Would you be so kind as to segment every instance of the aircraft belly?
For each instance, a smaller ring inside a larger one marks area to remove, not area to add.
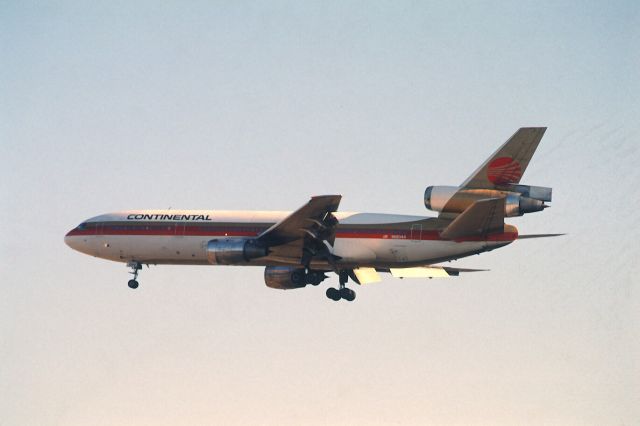
[[[340,257],[344,262],[373,262],[379,259],[379,247],[375,244],[375,240],[354,238],[352,239],[344,239],[340,238],[335,240],[333,250],[333,254]]]
[[[211,237],[201,236],[144,236],[118,235],[104,236],[77,237],[83,239],[83,245],[76,248],[83,253],[113,261],[126,262],[133,261],[154,263],[181,264],[208,264],[206,253],[206,246]],[[447,258],[487,249],[487,242],[458,242],[434,240],[383,239],[363,238],[337,238],[335,242],[333,252],[345,263],[368,264],[377,265],[418,262],[427,262],[433,259]],[[257,259],[249,264],[270,264]]]
[[[207,242],[210,238],[195,236],[141,236],[114,235],[110,236],[93,236],[87,245],[87,254],[115,261],[126,262],[134,260],[143,263],[147,260],[151,263],[207,263],[205,248]]]
[[[355,262],[380,264],[386,262],[417,262],[450,257],[484,249],[486,246],[486,242],[460,242],[433,240],[381,239],[361,238],[344,239],[340,238],[335,240],[334,249],[334,254],[341,257],[344,262]]]
[[[410,241],[406,250],[408,261],[413,262],[423,260],[436,259],[461,255],[474,251],[481,250],[487,245],[483,242],[460,242],[433,240],[427,241]]]

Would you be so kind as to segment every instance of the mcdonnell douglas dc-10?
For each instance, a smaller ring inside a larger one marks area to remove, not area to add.
[[[516,227],[505,223],[505,218],[544,210],[551,200],[552,188],[522,185],[520,181],[546,129],[542,128],[521,128],[459,186],[430,186],[425,189],[424,202],[426,208],[439,213],[437,217],[427,217],[390,214],[338,212],[341,195],[314,196],[295,212],[267,211],[191,211],[157,210],[128,211],[104,214],[84,221],[65,236],[66,244],[77,251],[100,258],[126,263],[132,270],[128,286],[134,289],[138,287],[137,275],[143,264],[226,265],[263,266],[266,286],[277,289],[294,289],[319,284],[327,277],[326,273],[335,272],[339,278],[339,288],[328,288],[326,295],[329,299],[353,301],[356,293],[346,285],[350,279],[359,285],[380,281],[379,273],[389,273],[398,278],[422,277],[426,278],[455,276],[476,270],[442,266],[437,264],[504,247],[517,239],[553,236],[558,234],[519,235]]]

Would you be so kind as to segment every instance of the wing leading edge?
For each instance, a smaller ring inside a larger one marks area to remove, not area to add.
[[[259,241],[274,245],[279,245],[288,243],[309,236],[318,237],[318,231],[331,227],[336,225],[330,219],[331,213],[337,211],[341,199],[341,195],[326,195],[322,196],[315,196],[306,204],[279,222],[270,227],[257,237]]]

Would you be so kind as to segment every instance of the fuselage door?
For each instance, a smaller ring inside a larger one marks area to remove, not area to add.
[[[413,224],[411,227],[411,232],[410,239],[413,241],[419,241],[421,240],[422,232],[422,225],[420,224]]]

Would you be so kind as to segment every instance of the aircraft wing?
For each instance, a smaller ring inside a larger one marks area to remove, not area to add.
[[[444,278],[454,276],[459,276],[459,273],[488,271],[483,269],[477,269],[459,268],[435,265],[425,265],[425,266],[402,268],[355,268],[350,276],[357,283],[361,285],[382,281],[378,273],[389,273],[395,278]]]
[[[391,273],[393,277],[400,278],[435,278],[455,276],[459,276],[460,273],[475,272],[482,272],[488,270],[480,269],[457,268],[445,266],[433,265],[427,265],[427,266],[407,268],[390,268],[387,272]]]
[[[338,223],[331,213],[337,211],[341,199],[341,195],[326,195],[322,196],[315,196],[306,204],[279,222],[270,227],[258,236],[258,240],[265,243],[269,246],[277,246],[308,238],[321,241],[328,240],[329,244],[333,244],[335,237],[335,225]]]

